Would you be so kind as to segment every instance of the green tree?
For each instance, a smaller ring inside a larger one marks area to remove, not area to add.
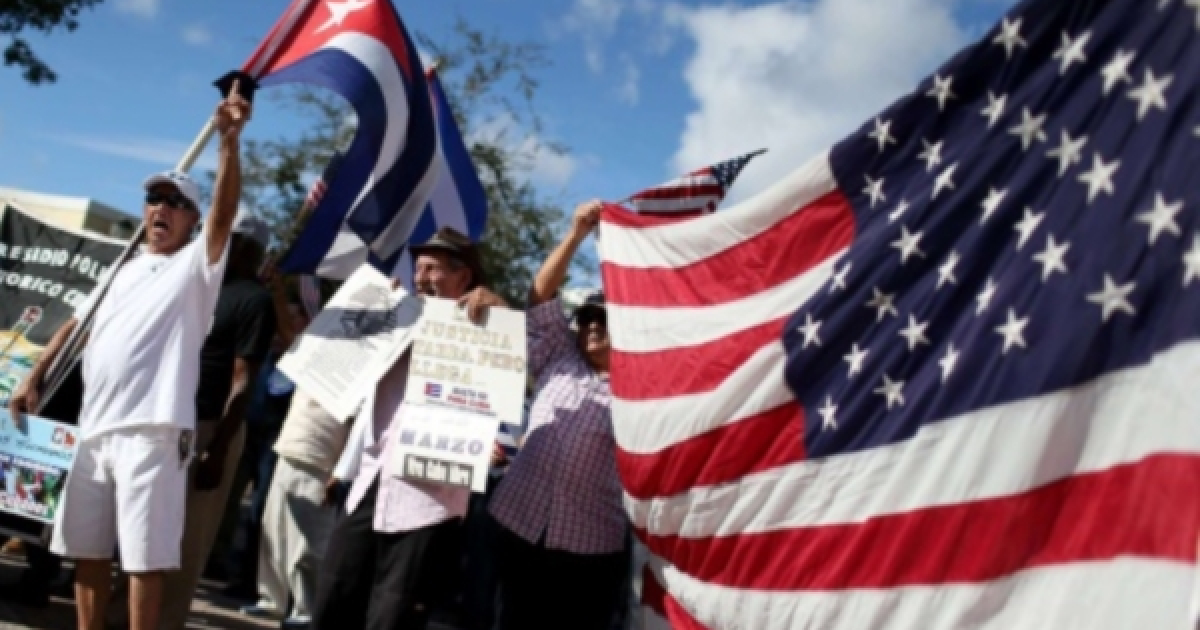
[[[20,68],[24,77],[30,84],[50,83],[57,79],[56,73],[36,55],[27,41],[19,35],[28,29],[50,33],[59,27],[71,31],[78,27],[78,16],[83,10],[98,4],[104,0],[2,0],[0,4],[0,36],[8,38],[8,44],[4,49],[4,65]]]
[[[483,242],[485,264],[494,289],[515,304],[524,304],[533,272],[552,248],[563,215],[559,206],[530,183],[529,176],[537,151],[566,152],[561,145],[531,142],[543,129],[535,109],[536,73],[548,64],[540,44],[515,43],[481,32],[460,19],[449,41],[437,41],[419,34],[418,41],[439,60],[439,73],[489,200],[489,219]],[[353,113],[340,98],[321,90],[301,86],[273,95],[296,107],[311,124],[297,137],[246,141],[244,151],[243,203],[272,224],[281,243],[289,243],[302,227],[301,211],[307,192],[307,179],[319,172],[337,149],[345,147],[354,134]]]

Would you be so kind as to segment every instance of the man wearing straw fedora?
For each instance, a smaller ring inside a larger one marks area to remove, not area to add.
[[[214,124],[219,137],[219,162],[212,208],[194,241],[190,237],[201,220],[199,187],[184,173],[173,171],[152,176],[145,181],[144,240],[135,256],[117,269],[106,292],[97,291],[55,335],[35,368],[10,400],[14,418],[37,409],[46,374],[80,320],[95,310],[83,361],[84,392],[79,421],[81,439],[56,522],[52,551],[75,560],[78,628],[101,630],[110,587],[112,550],[118,547],[123,568],[131,577],[130,600],[131,630],[157,629],[165,572],[180,569],[188,464],[193,453],[200,349],[211,324],[241,189],[239,138],[251,108],[235,84],[216,109]]]

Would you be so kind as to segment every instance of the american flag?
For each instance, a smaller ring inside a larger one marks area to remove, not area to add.
[[[655,628],[1189,628],[1200,519],[1200,194],[1194,182],[1200,149],[1200,0],[1033,1],[1021,3],[999,25],[850,137],[751,200],[722,213],[681,221],[606,208],[599,241],[613,343],[612,382],[619,463],[629,514],[649,553],[644,596]]]
[[[766,151],[761,150],[703,168],[684,176],[635,194],[626,201],[638,213],[668,215],[679,218],[714,212],[747,163]]]
[[[315,318],[321,310],[322,299],[320,285],[320,281],[317,277],[310,275],[301,275],[297,277],[298,292],[306,314],[309,319]]]

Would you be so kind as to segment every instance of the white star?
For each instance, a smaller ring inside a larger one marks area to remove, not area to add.
[[[897,205],[893,212],[889,214],[889,223],[893,223],[906,213],[909,208],[909,203],[905,200],[901,200]]]
[[[1182,210],[1184,204],[1182,200],[1168,204],[1160,192],[1156,197],[1153,210],[1139,214],[1136,220],[1149,226],[1148,243],[1153,246],[1161,233],[1165,231],[1177,236],[1181,236],[1181,230],[1175,219],[1176,215]]]
[[[952,374],[956,366],[960,353],[954,348],[953,344],[948,344],[945,355],[938,361],[942,371],[942,383],[944,384]]]
[[[869,308],[873,308],[877,309],[877,321],[882,321],[885,315],[890,313],[893,317],[899,315],[894,305],[894,294],[887,294],[883,293],[877,288],[873,288],[874,296],[866,305]]]
[[[1058,148],[1052,150],[1047,153],[1048,157],[1057,159],[1059,162],[1059,177],[1063,176],[1071,166],[1082,160],[1082,149],[1087,141],[1087,137],[1083,136],[1073,141],[1068,132],[1064,129],[1061,133],[1061,142]]]
[[[874,130],[868,134],[868,137],[877,141],[879,145],[879,152],[882,153],[887,144],[896,144],[896,139],[890,133],[891,121],[882,121],[877,117],[874,122]]]
[[[1152,71],[1148,67],[1145,71],[1143,83],[1129,92],[1128,97],[1138,102],[1138,121],[1142,120],[1152,107],[1165,111],[1167,107],[1165,92],[1173,81],[1173,75],[1168,74],[1160,79],[1155,77]]]
[[[995,331],[1004,337],[1004,342],[1002,353],[1006,355],[1012,346],[1026,347],[1026,343],[1024,339],[1024,328],[1028,325],[1030,317],[1017,319],[1014,309],[1009,308],[1007,315],[1007,320],[1005,324],[996,328]]]
[[[1065,242],[1061,244],[1056,243],[1053,235],[1048,235],[1045,249],[1041,252],[1033,256],[1033,260],[1042,265],[1042,279],[1045,283],[1052,274],[1056,271],[1066,274],[1068,270],[1065,263],[1064,257],[1070,246],[1069,242]]]
[[[928,345],[929,341],[925,335],[930,322],[918,322],[913,315],[910,314],[907,326],[897,334],[907,340],[909,351],[915,350],[918,345]]]
[[[934,80],[934,85],[926,95],[935,98],[938,102],[939,106],[939,110],[943,110],[947,101],[956,98],[952,91],[953,76],[949,76],[944,79],[939,75],[935,75]]]
[[[1136,315],[1136,311],[1127,299],[1137,286],[1133,281],[1125,285],[1117,285],[1110,275],[1106,274],[1104,280],[1104,288],[1100,291],[1087,295],[1087,300],[1102,307],[1102,318],[1106,323],[1114,312],[1120,311],[1132,316]]]
[[[1088,203],[1093,202],[1098,193],[1104,192],[1110,195],[1114,194],[1114,187],[1112,179],[1120,165],[1120,160],[1115,160],[1106,164],[1099,153],[1095,153],[1091,170],[1082,174],[1078,177],[1079,181],[1088,185]]]
[[[886,201],[886,197],[883,191],[884,179],[875,180],[867,175],[863,175],[868,183],[862,192],[870,197],[870,207],[874,207],[879,201]]]
[[[954,190],[955,187],[953,177],[957,167],[957,163],[949,166],[936,178],[932,194],[930,199],[936,199],[943,189],[947,189]]]
[[[981,115],[988,119],[988,125],[989,129],[995,125],[1003,115],[1006,105],[1007,95],[1001,95],[997,98],[990,90],[988,94],[989,105],[982,110]]]
[[[1103,92],[1106,96],[1120,82],[1132,83],[1132,79],[1129,73],[1129,69],[1137,53],[1120,50],[1114,56],[1112,60],[1100,71],[1103,78]]]
[[[1020,35],[1020,30],[1022,19],[1011,21],[1006,17],[1001,26],[1001,32],[993,39],[993,43],[997,45],[1002,45],[1005,49],[1007,58],[1011,58],[1014,49],[1020,47],[1026,47],[1026,43]]]
[[[1200,0],[1185,0],[1185,6],[1191,7],[1195,9],[1197,13],[1196,20],[1196,26],[1199,31],[1200,29]]]
[[[925,255],[919,248],[920,241],[923,235],[920,231],[914,234],[909,233],[906,226],[902,226],[902,233],[900,239],[891,243],[892,247],[900,251],[901,255],[901,263],[905,264],[910,257],[915,255],[923,258]]]
[[[324,3],[330,13],[329,19],[316,30],[315,33],[320,33],[334,26],[341,27],[346,18],[351,14],[369,6],[373,0],[344,0],[340,2],[336,2],[328,0]]]
[[[952,250],[943,264],[939,267],[938,272],[939,279],[936,288],[939,289],[946,283],[953,284],[957,284],[957,280],[954,274],[958,263],[960,262],[960,257],[957,252]]]
[[[1020,136],[1023,150],[1028,150],[1035,140],[1041,142],[1046,142],[1046,135],[1042,128],[1045,124],[1046,118],[1045,114],[1033,116],[1029,109],[1025,108],[1022,113],[1022,122],[1009,130],[1009,134]]]
[[[976,300],[978,303],[976,314],[981,315],[988,309],[993,298],[998,288],[995,282],[990,278],[988,278],[984,290],[977,296]]]
[[[838,426],[836,420],[837,406],[833,404],[831,397],[828,396],[823,406],[817,410],[822,419],[822,430],[837,430]]]
[[[1183,261],[1185,268],[1183,283],[1184,288],[1189,286],[1193,279],[1200,279],[1200,233],[1197,233],[1194,237],[1193,245],[1189,251],[1184,254]]]
[[[852,266],[852,262],[848,261],[841,269],[836,271],[833,276],[831,281],[830,292],[832,294],[838,290],[846,288],[846,280]]]
[[[893,382],[886,373],[883,378],[883,385],[874,391],[875,393],[886,397],[888,410],[891,410],[895,405],[903,406],[905,402],[903,394],[904,381],[899,381]]]
[[[1036,230],[1045,217],[1045,213],[1034,213],[1031,208],[1026,206],[1023,219],[1017,223],[1014,228],[1019,234],[1016,250],[1020,250]]]
[[[981,203],[984,210],[980,223],[983,224],[993,215],[1007,196],[1007,191],[1004,189],[990,189],[987,198]]]
[[[811,313],[806,313],[806,323],[797,329],[798,332],[804,335],[804,340],[802,349],[806,349],[811,345],[821,346],[821,342],[818,335],[822,322],[813,320]]]
[[[867,350],[861,350],[856,342],[852,347],[851,353],[846,355],[842,358],[849,364],[848,375],[851,378],[861,372],[864,363],[869,353]]]
[[[924,139],[921,140],[924,146],[923,151],[918,155],[918,159],[926,162],[927,172],[931,172],[934,168],[942,162],[941,153],[943,142],[931,143]]]
[[[1077,38],[1073,40],[1065,31],[1062,35],[1062,42],[1059,49],[1053,55],[1053,59],[1060,60],[1060,75],[1065,74],[1072,64],[1077,62],[1082,63],[1086,62],[1086,58],[1084,52],[1084,47],[1090,39],[1091,35],[1090,31],[1086,31]]]

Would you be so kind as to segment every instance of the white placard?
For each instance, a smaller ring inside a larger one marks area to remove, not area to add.
[[[385,463],[385,474],[424,481],[469,488],[475,492],[486,492],[491,455],[499,425],[499,418],[472,413],[467,413],[444,407],[437,407],[404,402],[394,421],[390,460]]]
[[[412,335],[412,358],[405,400],[415,403],[461,410],[493,417],[504,423],[521,425],[526,382],[526,322],[524,313],[502,308],[489,308],[486,323],[482,326],[472,323],[454,301],[434,298],[425,298],[424,312]]]
[[[413,326],[421,315],[422,303],[401,287],[393,289],[388,278],[368,265],[364,265],[349,278],[278,363],[278,368],[333,416],[343,422],[356,413],[362,402],[411,342]]]

